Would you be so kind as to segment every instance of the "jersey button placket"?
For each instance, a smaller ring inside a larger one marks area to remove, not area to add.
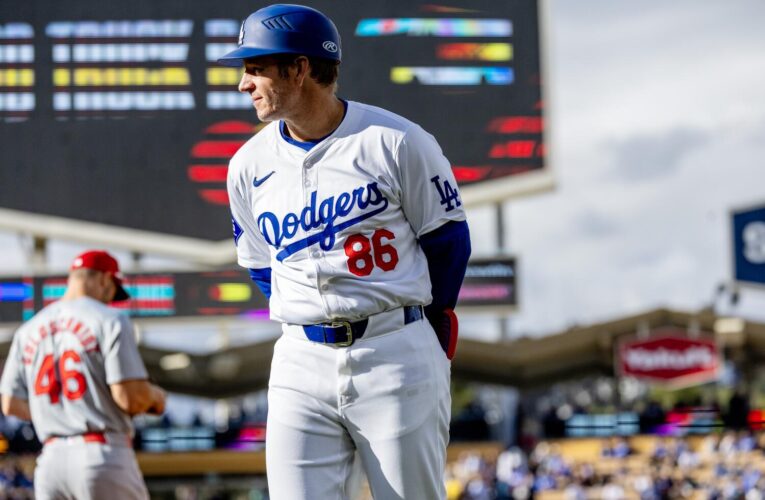
[[[304,206],[308,206],[311,201],[311,196],[314,191],[318,191],[317,186],[317,169],[313,168],[315,164],[313,159],[308,158],[304,160],[302,173],[303,180]],[[323,275],[320,263],[321,253],[315,245],[306,250],[315,270],[316,287],[321,291],[327,291],[329,287],[323,280]],[[327,311],[326,297],[320,293],[319,295],[324,311]]]
[[[317,190],[317,180],[316,169],[314,168],[314,161],[309,158],[304,160],[303,163],[302,175],[304,191],[304,200],[306,204],[310,202],[311,193]]]

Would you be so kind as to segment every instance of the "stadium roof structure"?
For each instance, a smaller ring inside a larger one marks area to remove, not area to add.
[[[696,312],[683,312],[664,309],[657,310],[583,327],[575,327],[553,335],[536,338],[521,338],[506,342],[486,342],[469,339],[467,334],[460,339],[456,356],[452,363],[452,377],[456,380],[497,384],[524,389],[543,387],[559,381],[575,379],[595,374],[614,376],[614,350],[620,339],[663,327],[673,327],[694,332],[714,333],[721,345],[734,346],[744,349],[752,359],[765,359],[765,324],[743,322],[731,331],[720,330],[720,324],[727,319],[707,310]],[[185,369],[168,371],[162,369],[158,362],[170,352],[142,346],[142,352],[152,377],[169,390],[209,397],[231,396],[266,388],[275,338],[254,344],[201,355],[190,355],[191,362]]]
[[[506,342],[484,342],[464,338],[460,339],[456,356],[452,364],[452,377],[456,380],[512,386],[522,390],[543,387],[559,381],[575,379],[595,374],[614,376],[614,349],[620,339],[649,332],[658,328],[671,327],[687,330],[692,337],[696,333],[713,334],[721,346],[736,348],[745,354],[750,362],[765,360],[765,324],[721,317],[708,310],[693,313],[659,309],[652,311],[584,327],[575,327],[553,335],[536,338],[521,338]],[[152,379],[169,391],[211,398],[233,397],[266,388],[275,339],[268,339],[257,343],[217,350],[207,353],[185,353],[141,345],[141,353]],[[9,340],[0,344],[0,354],[4,359],[11,344]],[[174,356],[181,356],[183,362],[171,368],[166,361]]]
[[[765,324],[745,321],[735,318],[722,317],[709,310],[691,313],[662,309],[588,326],[571,328],[553,335],[536,338],[521,338],[508,343],[492,344],[467,340],[460,342],[452,372],[454,378],[511,386],[521,389],[529,389],[546,386],[560,381],[577,379],[591,375],[615,376],[615,350],[622,339],[644,335],[661,328],[670,327],[688,331],[690,337],[697,335],[714,335],[719,345],[744,349],[751,360],[765,359]]]

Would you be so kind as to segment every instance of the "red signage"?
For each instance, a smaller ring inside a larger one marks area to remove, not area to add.
[[[720,353],[714,340],[710,338],[688,338],[683,330],[664,330],[655,333],[652,338],[626,341],[619,346],[617,364],[622,375],[674,385],[690,385],[703,383],[716,379],[720,365]]]

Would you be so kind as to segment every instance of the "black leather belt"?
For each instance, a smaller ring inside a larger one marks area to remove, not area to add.
[[[369,321],[368,318],[353,322],[340,320],[328,323],[309,325],[303,325],[303,329],[308,339],[315,342],[343,347],[349,346],[364,335]],[[424,315],[422,306],[403,306],[403,312],[405,325],[422,319]]]

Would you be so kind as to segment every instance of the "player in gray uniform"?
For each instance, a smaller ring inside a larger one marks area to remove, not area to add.
[[[71,266],[66,291],[61,300],[47,306],[19,328],[14,336],[0,383],[3,413],[32,422],[44,447],[37,463],[34,480],[36,499],[147,499],[148,493],[132,450],[133,429],[131,416],[141,413],[161,414],[164,410],[166,396],[163,390],[147,380],[148,375],[138,351],[131,322],[125,314],[107,306],[110,302],[129,298],[122,284],[117,261],[105,251],[88,251],[77,257]]]
[[[450,413],[450,363],[457,337],[454,308],[470,254],[469,232],[451,166],[433,137],[408,119],[377,107],[338,98],[335,94],[341,51],[338,30],[324,14],[305,6],[276,4],[253,13],[242,24],[238,48],[219,59],[222,64],[245,67],[238,89],[250,96],[259,119],[270,123],[238,150],[228,166],[228,187],[239,264],[247,268],[270,301],[270,317],[283,323],[283,334],[275,345],[269,384],[266,456],[270,499],[276,500],[332,500],[348,498],[355,453],[359,455],[375,499],[433,500],[445,497],[444,472]]]

